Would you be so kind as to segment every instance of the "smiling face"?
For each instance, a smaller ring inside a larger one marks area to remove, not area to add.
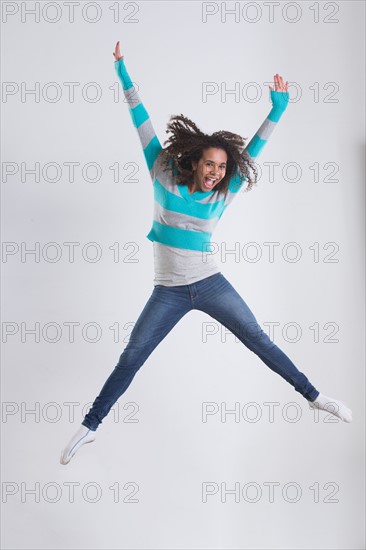
[[[193,177],[194,183],[189,190],[190,194],[196,191],[201,191],[206,192],[212,190],[225,177],[227,164],[227,154],[224,149],[213,147],[203,150],[200,160],[197,162],[192,161]]]

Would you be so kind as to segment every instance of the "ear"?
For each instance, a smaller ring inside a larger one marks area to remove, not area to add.
[[[193,161],[191,162],[192,166],[192,170],[195,171],[197,169],[198,163],[195,161]]]

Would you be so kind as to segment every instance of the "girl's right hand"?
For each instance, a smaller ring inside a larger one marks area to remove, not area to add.
[[[119,40],[116,44],[115,51],[113,54],[115,58],[115,61],[118,61],[124,57],[125,56],[121,56],[120,49],[120,44]]]

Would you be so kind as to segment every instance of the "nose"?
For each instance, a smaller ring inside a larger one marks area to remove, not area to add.
[[[222,167],[218,166],[216,163],[212,166],[211,165],[211,169],[209,172],[210,177],[217,179],[221,178],[223,171],[224,171]]]

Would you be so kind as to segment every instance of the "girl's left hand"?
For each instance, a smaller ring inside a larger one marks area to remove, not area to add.
[[[282,77],[282,76],[278,74],[276,74],[275,76],[274,74],[275,91],[284,92],[288,92],[288,82],[287,80],[285,84]],[[270,90],[273,91],[273,87],[269,86]]]

